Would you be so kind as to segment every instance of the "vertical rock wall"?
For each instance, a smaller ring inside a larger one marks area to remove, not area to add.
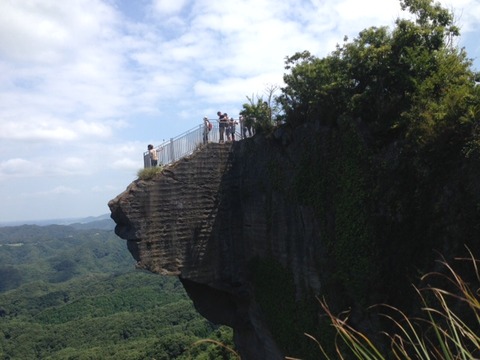
[[[307,207],[295,205],[285,198],[283,189],[273,189],[281,185],[272,182],[272,176],[294,160],[276,152],[263,136],[231,144],[208,144],[192,155],[166,168],[157,178],[146,181],[138,180],[129,185],[126,191],[109,202],[113,218],[117,224],[116,233],[128,241],[128,248],[138,263],[138,267],[157,273],[178,276],[198,310],[211,321],[233,327],[236,345],[244,359],[280,359],[284,356],[274,341],[268,328],[261,310],[256,302],[252,282],[251,261],[256,258],[273,258],[283,265],[292,269],[297,279],[307,287],[319,290],[320,283],[315,266],[315,248],[320,244],[312,210]]]
[[[304,124],[295,128],[284,126],[267,136],[260,135],[232,144],[207,144],[189,157],[168,167],[154,179],[147,181],[136,180],[109,204],[118,235],[127,240],[128,247],[140,267],[156,273],[178,276],[200,313],[213,322],[231,326],[234,330],[235,343],[243,359],[283,359],[285,355],[307,359],[320,357],[317,346],[312,350],[301,342],[307,341],[303,333],[313,331],[318,339],[328,336],[329,326],[323,327],[316,295],[325,297],[335,314],[350,308],[349,323],[370,335],[379,334],[381,323],[378,316],[368,310],[371,305],[387,303],[414,314],[418,307],[418,300],[411,285],[419,285],[419,275],[435,269],[435,257],[440,254],[449,258],[465,256],[465,244],[475,253],[479,253],[480,220],[478,179],[480,172],[477,159],[466,159],[461,152],[461,143],[424,154],[412,154],[398,141],[384,142],[381,150],[366,125],[357,120],[326,127],[317,122]],[[429,157],[442,158],[447,155],[450,160],[439,168],[419,168],[418,164],[430,164]]]

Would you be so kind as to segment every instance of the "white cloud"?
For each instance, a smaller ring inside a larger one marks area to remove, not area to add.
[[[91,172],[91,165],[84,158],[74,157],[64,153],[60,152],[51,156],[36,157],[34,153],[30,152],[29,160],[18,158],[9,159],[0,163],[0,181],[15,178],[28,178],[37,180],[42,177],[56,177],[61,178],[67,176],[84,176]],[[28,153],[24,151],[21,153]]]
[[[112,9],[100,1],[92,0],[73,0],[66,3],[50,0],[38,1],[1,1],[0,6],[0,53],[4,56],[25,63],[35,62],[53,64],[69,59],[68,55],[73,51],[81,52],[84,45],[90,43],[92,39],[111,36],[110,29],[117,19]]]
[[[115,191],[120,191],[120,189],[116,186],[108,184],[103,184],[99,186],[97,185],[92,187],[91,191],[97,193],[102,193],[109,192],[113,193]]]
[[[204,81],[200,81],[195,84],[194,88],[196,96],[203,98],[208,103],[216,103],[220,104],[229,103],[237,103],[237,105],[241,107],[243,103],[247,102],[246,96],[263,96],[265,89],[271,85],[275,85],[279,86],[283,85],[283,80],[278,72],[276,73],[265,73],[255,77],[237,78],[231,78],[221,79],[216,83],[209,83]]]
[[[92,165],[95,165],[95,160],[93,160],[94,164],[90,164],[86,158],[82,158],[73,156],[68,156],[68,154],[59,153],[56,157],[45,160],[49,165],[46,171],[52,176],[60,177],[64,177],[69,176],[69,177],[76,176],[80,178],[84,178],[92,172]]]
[[[168,0],[154,0],[152,5],[154,10],[160,15],[162,16],[171,15],[180,12],[185,5],[187,4],[187,0],[174,0],[176,1]]]
[[[46,140],[63,140],[67,141],[75,139],[76,135],[74,131],[69,129],[64,124],[54,119],[42,118],[33,118],[27,117],[16,120],[13,119],[9,121],[0,123],[0,138],[12,140],[13,139],[25,141]]]
[[[379,19],[387,25],[390,24],[395,20],[397,13],[399,16],[401,11],[399,2],[379,0],[371,0],[367,2],[352,0],[344,0],[338,2],[333,6],[335,17],[343,23],[347,23],[351,26],[357,24],[366,24],[363,26],[368,27],[370,22],[378,23]],[[384,14],[390,14],[387,18]]]
[[[401,14],[399,0],[287,0],[283,1],[265,0],[153,0],[136,2],[127,0],[30,0],[26,1],[4,0],[0,2],[0,166],[0,198],[9,200],[2,207],[12,211],[4,214],[0,212],[0,218],[36,215],[33,211],[25,215],[25,205],[14,196],[28,187],[47,194],[63,193],[48,214],[58,211],[62,215],[62,204],[70,210],[72,201],[88,215],[104,211],[97,207],[107,200],[100,195],[115,197],[110,191],[123,190],[143,165],[142,155],[148,143],[159,144],[164,139],[170,139],[199,124],[204,114],[213,117],[218,109],[236,116],[247,96],[262,95],[268,85],[282,85],[285,57],[307,49],[314,55],[325,56],[347,35],[351,38],[368,26],[392,25],[396,17]],[[480,2],[476,0],[457,0],[454,4],[463,31],[469,32],[466,38],[470,57],[480,58],[475,36],[480,23]]]
[[[24,176],[32,173],[32,169],[36,165],[30,161],[20,158],[14,158],[4,161],[0,162],[0,178],[7,176]]]
[[[37,192],[33,192],[33,193],[29,195],[34,196],[46,197],[51,196],[66,195],[70,195],[79,194],[80,192],[79,190],[71,187],[63,186],[58,186],[56,187],[46,191]]]
[[[91,139],[92,136],[100,138],[105,138],[111,136],[112,132],[112,124],[81,120],[76,120],[69,122],[47,117],[43,118],[34,114],[25,114],[25,117],[17,120],[12,120],[0,123],[0,139],[15,139],[25,141],[29,141],[50,140],[64,142],[68,142],[78,140],[82,138],[87,138]]]
[[[83,120],[77,120],[72,125],[73,129],[78,133],[88,136],[109,137],[112,133],[112,129],[106,124],[100,123],[96,123],[91,121],[87,122]]]
[[[452,9],[456,20],[456,25],[460,27],[463,34],[478,32],[480,27],[480,2],[477,0],[456,0],[454,4],[450,1],[446,4],[447,8]]]
[[[115,160],[109,164],[109,167],[116,170],[123,170],[121,171],[129,170],[133,170],[133,172],[137,171],[138,170],[142,167],[143,167],[143,163],[141,163],[137,160],[133,159],[129,159],[125,158],[127,159],[119,159]]]

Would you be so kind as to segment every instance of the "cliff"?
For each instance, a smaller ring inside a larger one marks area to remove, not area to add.
[[[476,207],[480,202],[480,192],[475,180],[479,167],[468,163],[455,143],[439,149],[435,156],[446,156],[443,168],[430,167],[428,173],[419,171],[413,160],[397,142],[388,143],[379,149],[360,122],[330,127],[311,122],[297,127],[283,126],[268,136],[260,134],[252,138],[230,144],[207,144],[190,156],[166,168],[156,178],[147,181],[137,180],[109,203],[117,235],[127,240],[128,247],[139,267],[156,273],[178,276],[199,312],[213,322],[231,326],[234,330],[235,343],[243,359],[282,359],[285,355],[319,359],[320,353],[315,344],[303,335],[305,331],[327,342],[332,332],[322,318],[316,296],[325,298],[335,312],[351,308],[351,323],[373,333],[379,330],[379,318],[366,310],[369,305],[384,302],[411,309],[414,302],[410,284],[418,282],[418,273],[434,269],[437,253],[453,257],[463,253],[465,243],[477,250],[480,221]]]

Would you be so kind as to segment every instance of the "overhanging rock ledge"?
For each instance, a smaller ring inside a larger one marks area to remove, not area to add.
[[[277,346],[266,324],[264,315],[255,299],[252,268],[253,259],[273,259],[292,270],[299,297],[301,289],[317,292],[321,288],[315,258],[321,250],[318,229],[312,209],[292,201],[291,192],[293,177],[277,178],[281,174],[293,174],[300,159],[296,158],[299,153],[291,141],[292,134],[285,130],[270,137],[256,136],[247,140],[228,144],[206,144],[192,155],[165,168],[156,178],[147,181],[136,180],[121,194],[109,202],[111,216],[116,223],[116,234],[127,241],[129,251],[137,261],[137,266],[155,273],[178,276],[199,312],[212,322],[231,326],[234,330],[234,341],[243,359],[283,359],[284,355]],[[309,137],[310,129],[304,129],[303,136]]]

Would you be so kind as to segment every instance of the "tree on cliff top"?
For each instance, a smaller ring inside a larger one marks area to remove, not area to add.
[[[246,126],[254,126],[257,131],[267,131],[271,130],[280,117],[280,108],[275,94],[279,88],[277,85],[270,85],[265,90],[266,99],[265,97],[257,95],[247,96],[248,103],[242,105],[243,109],[239,112],[245,119]]]
[[[386,27],[372,27],[364,30],[351,42],[346,41],[327,57],[319,59],[308,52],[297,53],[286,59],[286,69],[291,71],[283,76],[286,84],[279,98],[284,108],[287,122],[294,123],[319,120],[328,124],[335,124],[339,118],[356,118],[368,123],[374,134],[382,137],[399,136],[410,139],[413,143],[426,144],[445,132],[469,130],[479,116],[478,111],[480,100],[475,91],[475,75],[465,51],[454,46],[454,40],[460,33],[450,12],[431,0],[400,0],[401,10],[407,10],[414,16],[414,20],[398,19],[392,32]]]
[[[432,250],[448,251],[447,257],[458,254],[463,243],[472,244],[478,250],[478,207],[480,196],[478,189],[478,163],[464,158],[462,150],[478,155],[480,147],[480,86],[475,85],[476,76],[465,51],[454,45],[459,33],[452,14],[431,0],[406,0],[400,2],[402,9],[411,12],[412,18],[397,19],[394,28],[374,27],[365,29],[352,41],[346,40],[325,58],[315,57],[307,51],[295,54],[286,60],[285,86],[280,97],[287,123],[294,127],[306,122],[325,125],[319,133],[318,150],[312,145],[305,156],[306,173],[316,176],[300,176],[295,181],[308,191],[312,206],[317,206],[319,215],[332,220],[324,223],[322,236],[329,241],[329,258],[334,265],[323,289],[338,311],[353,304],[357,309],[373,302],[384,302],[412,312],[410,283],[418,281],[418,271],[429,271],[434,255]]]

